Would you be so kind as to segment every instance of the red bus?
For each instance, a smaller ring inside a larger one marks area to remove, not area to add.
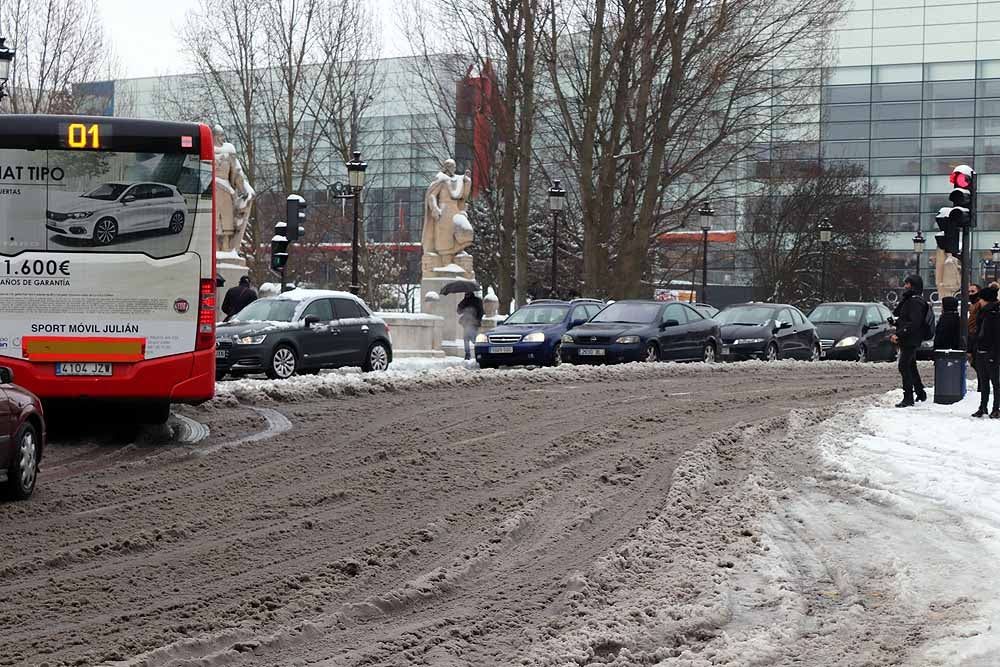
[[[213,397],[215,374],[215,297],[214,150],[211,132],[206,125],[98,117],[0,115],[0,364],[13,369],[16,382],[45,399],[95,399],[130,403],[130,414],[150,423],[166,421],[170,403],[198,403]]]

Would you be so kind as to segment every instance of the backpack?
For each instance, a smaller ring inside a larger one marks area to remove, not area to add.
[[[925,313],[922,330],[922,340],[932,340],[935,334],[936,324],[935,316],[932,305],[925,301]]]

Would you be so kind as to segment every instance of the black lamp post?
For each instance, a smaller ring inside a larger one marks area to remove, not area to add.
[[[922,254],[924,253],[926,240],[919,229],[912,239],[914,252],[916,255],[916,274],[921,276],[921,264]]]
[[[832,233],[833,227],[828,218],[823,217],[818,226],[820,242],[822,249],[822,257],[820,301],[826,301],[826,270],[828,249],[832,238]]]
[[[711,206],[710,202],[706,200],[701,205],[697,211],[702,222],[701,226],[702,234],[703,255],[702,260],[702,286],[700,300],[704,303],[708,303],[707,294],[707,263],[708,241],[708,234],[711,228],[709,218],[713,217],[715,213]]]
[[[551,298],[557,298],[557,270],[558,248],[558,218],[564,206],[566,192],[561,186],[561,179],[554,179],[552,185],[548,191],[548,197],[549,209],[552,215],[552,249],[551,272]]]
[[[6,90],[10,75],[10,71],[13,59],[15,55],[15,51],[5,45],[6,38],[0,37],[0,101],[6,96]]]
[[[993,264],[993,280],[996,281],[1000,278],[1000,243],[995,242],[992,247],[991,252]]]
[[[358,266],[360,223],[359,204],[364,184],[367,163],[362,161],[360,151],[354,151],[352,160],[346,163],[349,179],[349,184],[354,198],[353,211],[352,260],[352,267],[350,291],[356,296],[359,292],[359,277]]]

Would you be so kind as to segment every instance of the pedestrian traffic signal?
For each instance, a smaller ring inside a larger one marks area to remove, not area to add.
[[[942,233],[935,236],[938,247],[948,253],[958,256],[960,252],[960,227],[953,213],[958,210],[950,207],[942,207],[937,215],[935,219],[938,226]]]
[[[950,183],[954,186],[948,198],[953,205],[950,214],[951,219],[961,228],[971,228],[975,226],[975,172],[968,165],[959,165],[952,172],[950,176]]]
[[[299,195],[293,194],[287,197],[286,202],[287,235],[288,240],[294,242],[304,238],[305,232],[306,211],[307,205],[305,199]]]
[[[287,226],[285,222],[280,221],[275,224],[275,232],[271,240],[271,269],[277,271],[282,271],[287,265],[289,255],[288,251],[289,241],[286,235]]]

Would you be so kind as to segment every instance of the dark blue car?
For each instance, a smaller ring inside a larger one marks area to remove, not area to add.
[[[477,337],[475,348],[477,361],[482,368],[491,368],[507,365],[559,365],[561,361],[561,340],[566,331],[589,320],[603,308],[604,304],[598,300],[580,299],[571,301],[549,300],[535,300],[511,314],[503,324],[488,332]]]

